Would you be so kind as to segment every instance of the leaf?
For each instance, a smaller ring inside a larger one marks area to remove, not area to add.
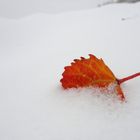
[[[65,70],[62,75],[64,77],[59,81],[61,82],[64,89],[70,88],[87,87],[91,86],[96,87],[101,87],[99,88],[106,87],[112,83],[114,83],[116,86],[116,90],[120,99],[123,100],[125,99],[124,95],[120,86],[121,83],[125,81],[140,75],[140,73],[130,76],[126,78],[121,79],[117,79],[113,73],[109,68],[104,62],[102,59],[98,59],[98,58],[91,54],[90,53],[90,57],[86,59],[83,57],[80,58],[82,59],[75,59],[74,62],[71,63],[71,66],[67,66],[66,65]]]

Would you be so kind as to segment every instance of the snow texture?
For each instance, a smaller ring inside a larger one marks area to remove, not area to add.
[[[78,58],[81,56],[88,57],[89,53],[103,58],[106,63],[112,70],[119,79],[139,71],[140,69],[140,38],[140,2],[133,4],[112,4],[102,7],[89,10],[83,10],[75,12],[70,12],[58,14],[35,14],[19,19],[12,19],[0,18],[0,140],[104,140],[139,140],[140,138],[140,79],[138,78],[121,85],[126,97],[126,102],[122,103],[117,98],[112,84],[108,89],[114,94],[108,94],[104,91],[97,88],[85,88],[64,90],[59,81],[62,77],[61,75],[65,66],[70,64],[74,58]]]

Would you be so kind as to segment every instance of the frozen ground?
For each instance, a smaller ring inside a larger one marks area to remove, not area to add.
[[[94,140],[133,140],[131,139],[139,140],[140,138],[140,80],[139,78],[132,80],[124,84],[122,88],[125,93],[127,102],[125,103],[120,103],[115,96],[102,95],[98,89],[81,89],[64,91],[60,84],[61,74],[65,65],[69,65],[72,60],[81,56],[88,57],[88,53],[92,53],[99,57],[102,57],[115,74],[120,78],[136,72],[140,71],[140,38],[140,3],[134,4],[116,4],[90,10],[85,10],[77,12],[71,12],[53,15],[41,14],[37,14],[16,20],[0,18],[0,139],[3,140]]]

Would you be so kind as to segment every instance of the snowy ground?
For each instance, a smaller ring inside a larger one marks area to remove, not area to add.
[[[30,14],[39,13],[37,12],[50,13],[60,13],[68,11],[76,11],[81,10],[94,8],[98,6],[99,5],[105,4],[110,2],[117,1],[115,0],[0,0],[0,16],[4,17],[13,18],[19,18],[22,16],[26,16]]]
[[[52,15],[50,14],[37,14],[16,20],[0,18],[0,140],[94,140],[125,140],[140,139],[140,86],[140,79],[138,78],[128,82],[122,86],[123,90],[125,92],[127,103],[120,103],[115,96],[102,95],[98,89],[81,89],[64,91],[61,86],[59,81],[65,65],[69,65],[72,60],[81,56],[88,57],[89,53],[95,54],[98,57],[102,57],[115,74],[120,78],[140,71],[140,38],[140,3],[134,4],[115,4],[93,9],[94,10],[84,10],[77,12],[70,12]]]

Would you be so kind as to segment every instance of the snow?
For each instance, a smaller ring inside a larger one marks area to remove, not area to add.
[[[89,9],[97,7],[99,5],[101,5],[110,2],[115,1],[113,0],[23,0],[6,0],[2,1],[2,0],[0,2],[0,16],[4,17],[13,18],[19,18],[23,16],[25,16],[36,13],[41,12],[54,14],[52,13],[60,13],[68,11],[72,11],[74,10],[76,11],[85,9]]]
[[[135,2],[140,1],[140,0],[11,0],[1,0],[0,3],[0,16],[2,17],[13,18],[17,19],[29,15],[37,13],[48,13],[50,14],[67,12],[72,11],[84,10],[89,9],[96,8],[94,7],[105,5],[110,3],[125,2]]]
[[[134,4],[113,4],[106,6],[89,10],[76,11],[58,14],[46,14],[40,13],[32,15],[19,19],[12,19],[0,18],[0,139],[3,140],[57,140],[94,140],[113,140],[123,140],[125,139],[130,140],[134,139],[139,140],[140,136],[139,130],[140,128],[140,95],[139,78],[130,81],[122,85],[122,88],[126,97],[126,103],[121,103],[115,95],[101,94],[103,90],[91,88],[64,90],[59,81],[62,77],[61,75],[65,66],[70,64],[72,60],[81,56],[88,57],[89,53],[95,54],[98,58],[102,57],[106,63],[112,70],[118,78],[124,77],[139,71],[140,63],[139,47],[140,43],[139,39],[140,33],[140,3],[136,3]],[[112,89],[112,85],[108,88]]]

